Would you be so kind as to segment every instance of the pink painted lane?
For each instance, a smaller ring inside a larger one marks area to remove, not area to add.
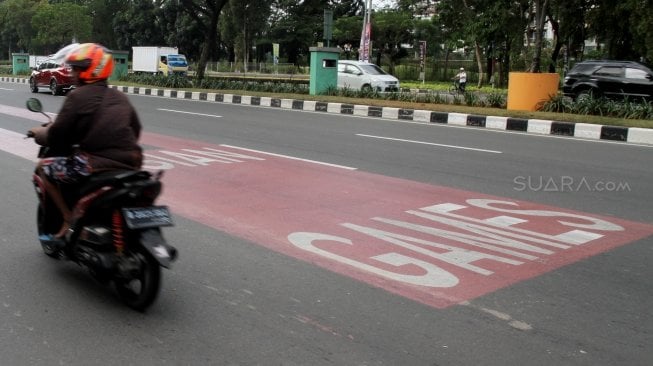
[[[465,301],[648,236],[653,235],[653,226],[498,197],[285,158],[229,146],[216,145],[147,133],[142,142],[148,146],[146,166],[151,169],[166,169],[163,202],[169,205],[175,213],[274,250],[429,305],[441,308]]]
[[[147,169],[166,169],[163,203],[169,204],[175,213],[274,250],[428,305],[441,308],[465,301],[649,236],[653,233],[652,225],[567,210],[538,204],[431,185],[245,150],[241,148],[180,139],[146,132],[142,142],[147,145]],[[37,147],[31,140],[23,140],[21,133],[0,129],[0,150],[31,160],[35,158]],[[0,113],[29,118],[39,115],[4,106]]]

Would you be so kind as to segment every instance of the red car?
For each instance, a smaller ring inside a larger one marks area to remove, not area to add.
[[[32,71],[29,82],[30,88],[32,92],[37,93],[40,87],[47,87],[53,95],[62,95],[74,88],[74,81],[72,77],[70,67],[66,66],[63,61],[63,58],[53,59],[55,58],[48,58]]]

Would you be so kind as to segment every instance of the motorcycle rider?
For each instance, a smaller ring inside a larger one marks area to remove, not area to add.
[[[55,156],[42,159],[37,166],[37,172],[43,179],[46,192],[61,212],[64,223],[54,238],[63,239],[69,228],[72,214],[62,195],[59,185],[81,182],[92,173],[113,170],[140,170],[143,157],[141,148],[138,143],[142,127],[136,111],[123,93],[108,87],[107,80],[111,75],[114,65],[111,53],[101,45],[93,43],[86,43],[78,46],[67,55],[65,61],[72,69],[72,75],[77,79],[76,88],[69,93],[57,117],[51,124],[31,129],[37,144],[49,147]],[[76,144],[81,153],[71,159]]]

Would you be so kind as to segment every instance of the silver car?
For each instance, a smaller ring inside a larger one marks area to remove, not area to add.
[[[400,83],[397,78],[387,73],[375,64],[360,61],[340,60],[338,63],[338,79],[337,84],[338,88],[345,88],[357,90],[385,92],[394,92],[399,91]]]

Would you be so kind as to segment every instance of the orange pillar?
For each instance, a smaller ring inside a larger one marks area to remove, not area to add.
[[[549,100],[558,93],[559,83],[559,74],[555,73],[537,73],[515,72],[509,72],[507,110],[520,110],[533,111],[537,110],[540,104]]]

